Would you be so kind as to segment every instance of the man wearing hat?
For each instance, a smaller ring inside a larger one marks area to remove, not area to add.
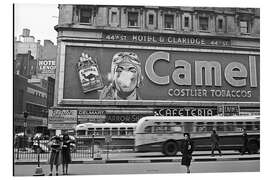
[[[141,64],[137,54],[136,54],[132,52],[119,52],[114,55],[112,59],[111,67],[111,71],[109,79],[109,80],[113,81],[111,83],[103,89],[100,95],[100,99],[115,100],[139,100],[141,99],[138,94],[137,88],[139,88],[142,84],[143,77],[141,71]]]

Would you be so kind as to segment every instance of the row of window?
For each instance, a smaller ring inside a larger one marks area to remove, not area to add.
[[[43,117],[47,117],[47,111],[46,107],[37,105],[30,103],[26,103],[26,111],[29,112],[30,115],[34,116]]]
[[[134,128],[131,127],[127,128],[122,127],[124,128],[119,127],[121,128],[88,128],[88,131],[84,130],[77,130],[77,136],[80,136],[89,135],[89,136],[94,134],[96,136],[110,136],[108,135],[115,136],[132,136],[134,132]]]
[[[248,122],[242,123],[244,122],[239,122],[233,123],[235,122],[229,122],[225,123],[223,122],[219,122],[215,123],[211,122],[203,123],[205,122],[190,123],[188,122],[186,123],[174,125],[170,124],[166,124],[150,126],[145,127],[144,132],[147,133],[166,133],[183,132],[181,133],[188,132],[198,132],[196,133],[205,132],[210,132],[215,129],[216,131],[223,132],[235,132],[240,131],[244,128],[248,131],[256,130],[260,130],[260,126],[259,122]]]
[[[33,95],[39,97],[46,99],[47,98],[47,94],[44,92],[42,92],[38,90],[32,89],[34,88],[27,87],[27,91],[28,93]]]
[[[92,24],[94,15],[93,10],[91,7],[87,7],[80,8],[79,11],[79,22],[82,23]],[[136,11],[128,11],[127,13],[126,11],[127,17],[127,24],[129,28],[137,28],[141,26],[140,19],[140,13]],[[164,14],[162,15],[163,19],[163,28],[169,30],[173,30],[176,28],[175,25],[175,15],[173,14]],[[199,31],[203,31],[207,32],[210,31],[210,16],[204,16],[199,16],[198,19],[198,27]],[[191,30],[192,28],[192,16],[188,14],[184,14],[182,19],[183,23],[182,24],[182,28],[185,30]],[[147,26],[156,28],[157,26],[157,20],[156,15],[153,10],[153,12],[147,14]],[[250,33],[250,22],[247,20],[241,20],[240,18],[239,25],[239,31],[242,33]],[[109,11],[110,15],[109,16],[109,24],[113,25],[114,24],[119,24],[120,20],[119,19],[119,11]],[[218,18],[217,17],[216,26],[216,31],[222,32],[225,31],[225,20],[222,16]]]

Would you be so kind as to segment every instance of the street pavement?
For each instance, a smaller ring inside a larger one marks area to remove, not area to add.
[[[142,174],[165,173],[185,173],[185,167],[180,165],[181,159],[180,153],[179,155],[172,157],[167,157],[159,153],[146,153],[124,152],[110,152],[107,160],[107,155],[105,151],[101,154],[102,160],[95,160],[89,157],[87,158],[74,158],[70,167],[70,175],[86,175],[109,174]],[[225,151],[221,157],[217,155],[214,157],[210,156],[208,151],[197,152],[194,153],[191,169],[193,173],[208,172],[256,172],[260,170],[260,154],[246,155],[241,156],[236,151]],[[15,160],[13,172],[14,176],[34,176],[37,165],[37,159],[13,159]],[[49,166],[46,159],[42,159],[40,164],[43,171],[46,175],[49,173]],[[62,167],[60,165],[59,171],[60,175]]]
[[[185,173],[186,171],[185,167],[181,166],[179,162],[173,162],[169,163],[123,163],[101,164],[71,164],[69,170],[69,175],[97,175],[120,174],[147,174],[170,173]],[[260,171],[260,165],[259,160],[247,160],[245,161],[218,161],[192,162],[191,167],[191,173],[203,173],[226,172],[256,172]],[[35,174],[36,165],[14,165],[14,176],[31,176]],[[43,171],[47,176],[49,172],[49,165],[41,165]],[[62,175],[61,170],[62,172],[62,168],[60,165],[59,170],[60,175]]]

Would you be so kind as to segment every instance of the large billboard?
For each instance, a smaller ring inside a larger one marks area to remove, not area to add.
[[[198,101],[207,102],[212,101],[235,102],[259,102],[260,94],[260,59],[259,55],[253,54],[232,52],[232,53],[217,51],[195,51],[167,50],[143,49],[99,47],[73,46],[65,45],[64,73],[63,92],[63,99],[76,100],[115,100],[158,101]]]

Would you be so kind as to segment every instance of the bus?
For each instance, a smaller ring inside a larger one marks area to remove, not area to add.
[[[104,145],[107,145],[105,141],[106,137],[110,137],[111,141],[110,143],[110,147],[118,149],[133,149],[134,147],[134,138],[135,140],[134,134],[136,127],[137,123],[82,123],[84,124],[80,124],[75,127],[75,135],[77,143],[80,143],[77,145],[88,147],[92,145],[93,144],[99,147],[104,147]]]
[[[240,151],[242,147],[242,130],[245,129],[248,135],[248,147],[252,153],[258,153],[260,146],[260,118],[257,116],[220,116],[198,117],[190,116],[192,117],[177,116],[150,116],[141,118],[138,122],[135,133],[135,150],[138,152],[161,152],[167,156],[172,156],[177,154],[180,149],[184,133],[190,133],[192,139],[194,143],[194,150],[211,150],[211,143],[210,138],[212,130],[216,130],[220,138],[220,148],[223,150],[235,150]]]

